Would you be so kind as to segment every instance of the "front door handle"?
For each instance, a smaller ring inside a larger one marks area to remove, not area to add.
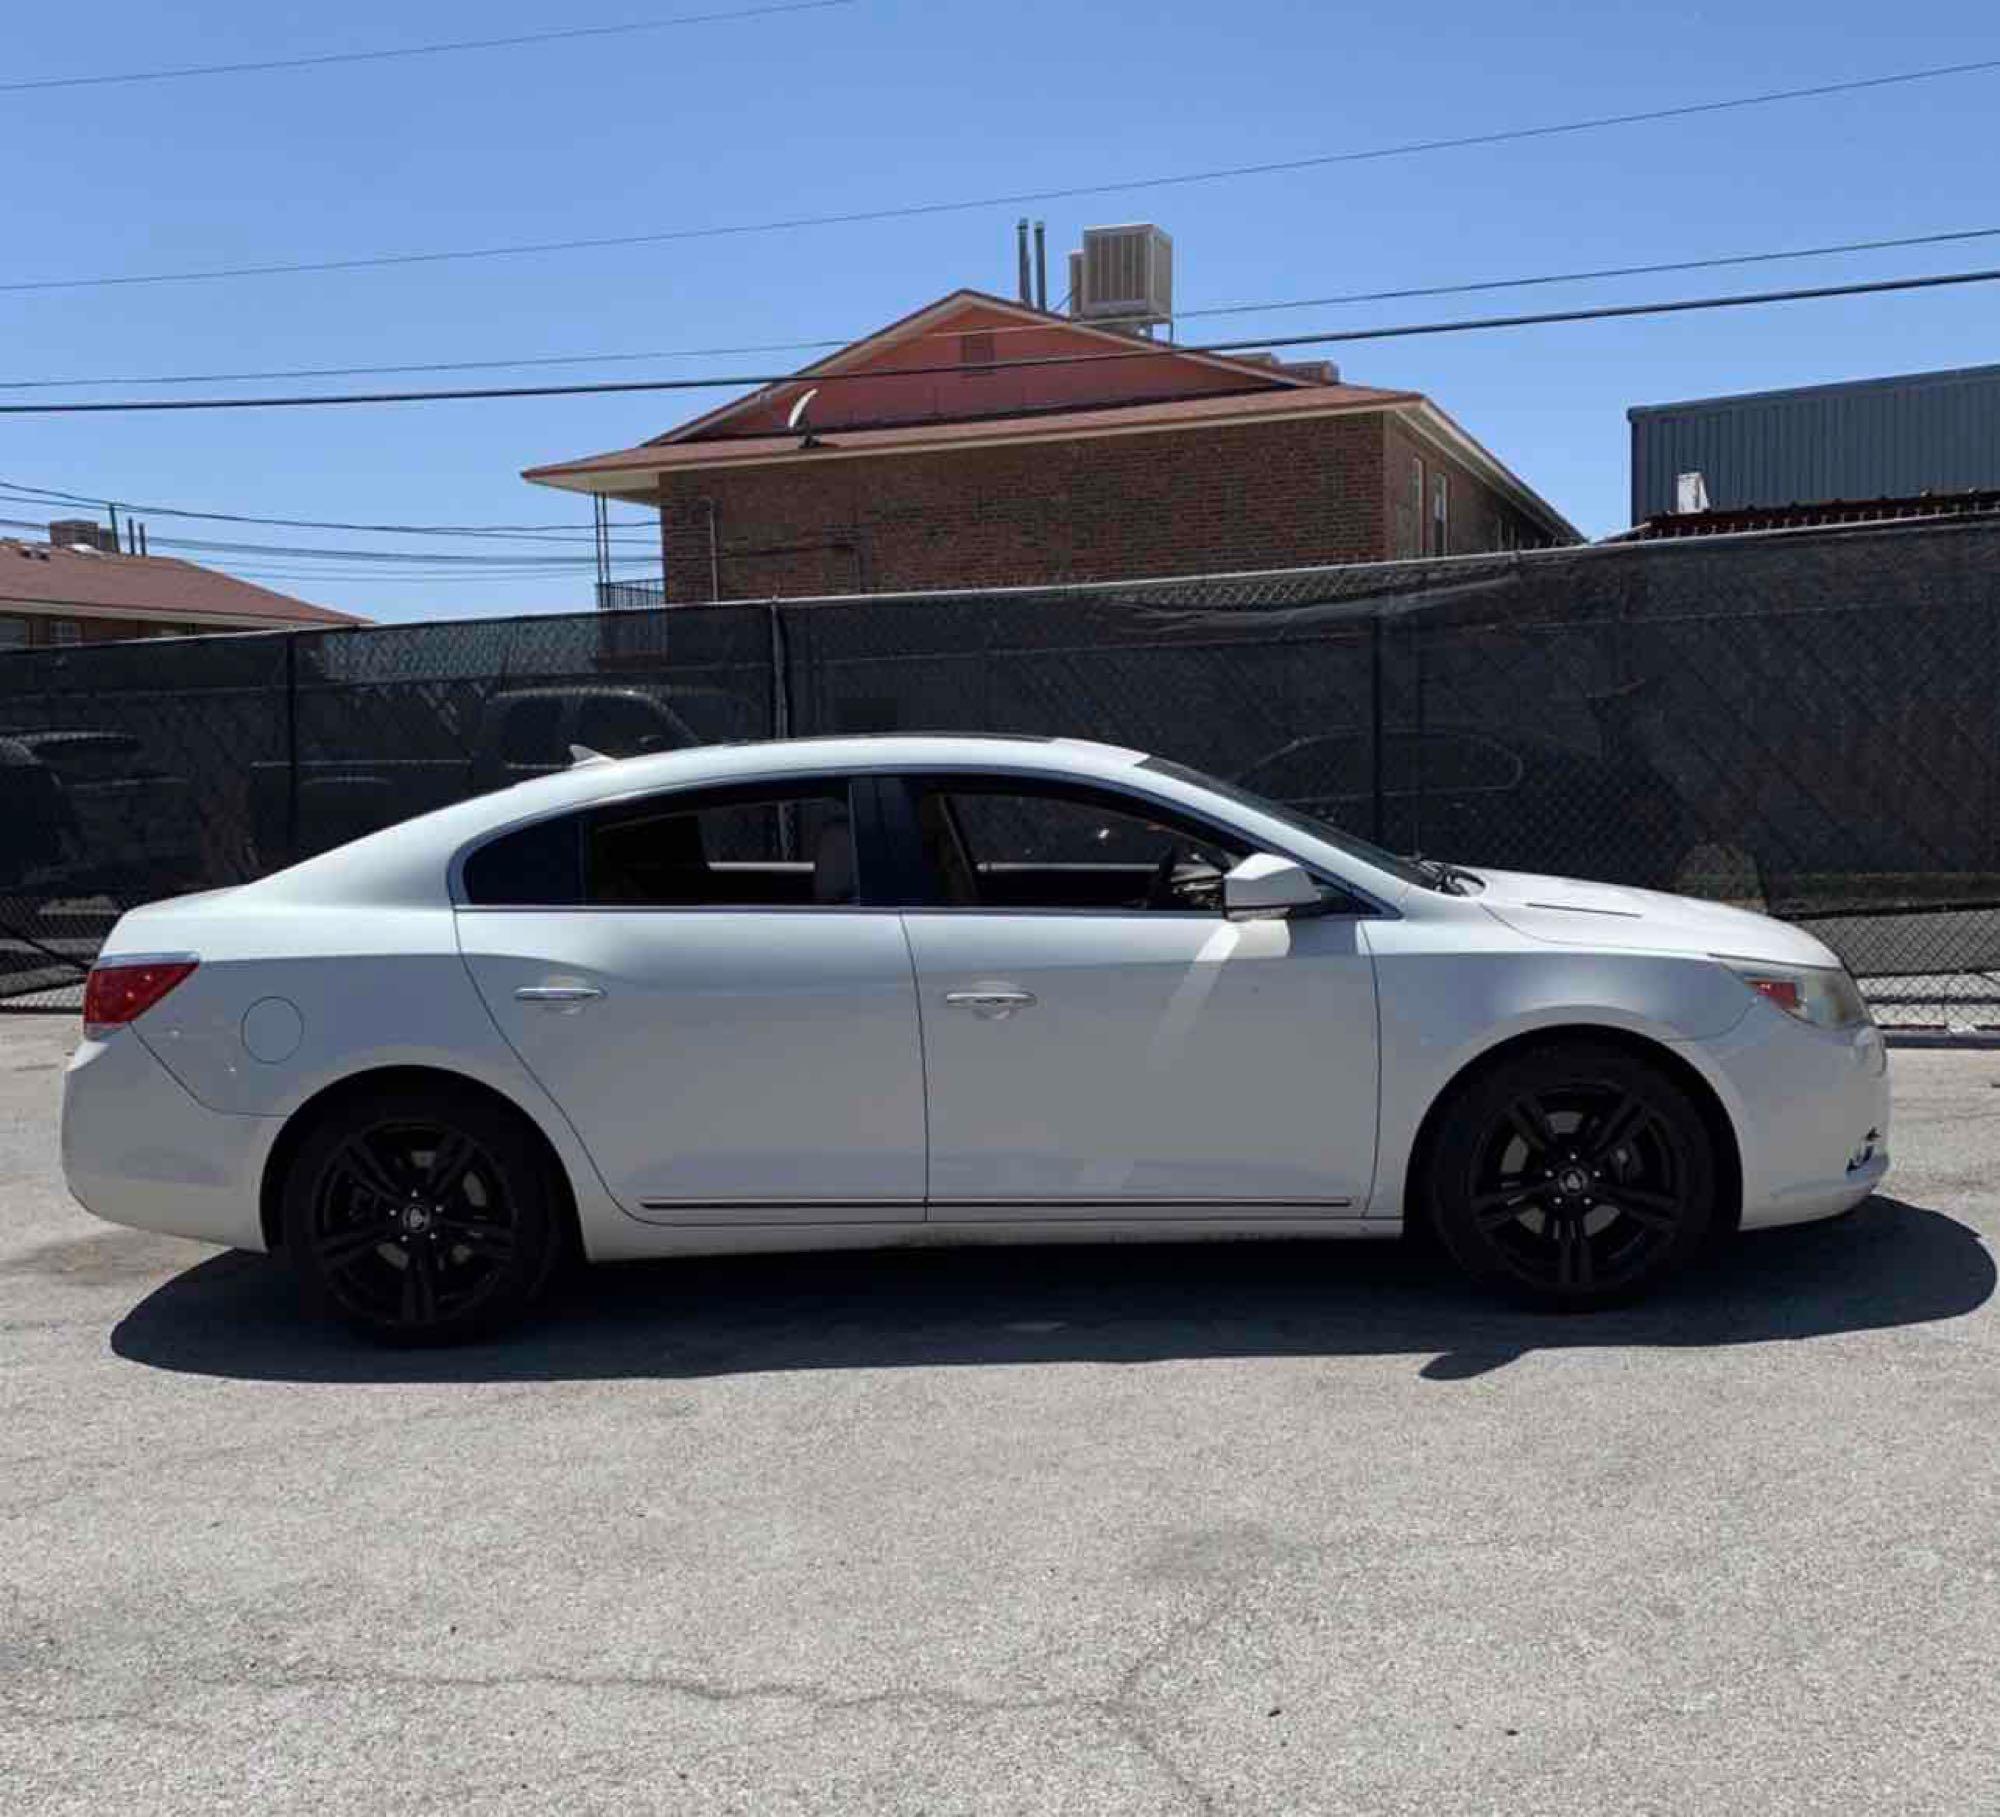
[[[529,1004],[543,1004],[574,1009],[605,996],[601,988],[585,984],[565,985],[524,986],[516,989],[513,995],[517,1001]]]
[[[947,992],[944,999],[947,1005],[970,1009],[984,1019],[1004,1020],[1020,1009],[1033,1006],[1037,1000],[1033,994],[1024,990],[995,988]]]

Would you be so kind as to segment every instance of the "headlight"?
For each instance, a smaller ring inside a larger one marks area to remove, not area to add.
[[[1843,967],[1789,968],[1724,958],[1722,962],[1749,988],[1789,1015],[1819,1027],[1837,1029],[1862,1025],[1872,1020],[1868,1006],[1853,978]]]

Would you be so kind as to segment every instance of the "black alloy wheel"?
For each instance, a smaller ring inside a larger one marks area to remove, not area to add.
[[[441,1092],[418,1099],[388,1094],[347,1100],[306,1137],[288,1175],[283,1206],[286,1244],[312,1304],[379,1338],[399,1343],[432,1343],[485,1334],[522,1313],[545,1283],[561,1245],[545,1169],[534,1147],[510,1116],[475,1096]]]
[[[1696,1106],[1673,1078],[1618,1046],[1574,1042],[1527,1050],[1471,1082],[1445,1110],[1431,1171],[1432,1214],[1447,1251],[1473,1277],[1543,1307],[1581,1309],[1627,1301],[1666,1278],[1698,1249],[1715,1221],[1716,1173],[1712,1139]]]

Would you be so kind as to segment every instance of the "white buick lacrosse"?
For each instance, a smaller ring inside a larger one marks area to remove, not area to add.
[[[61,1149],[70,1190],[101,1218],[289,1257],[311,1303],[389,1340],[434,1341],[489,1331],[528,1308],[559,1260],[926,1242],[1385,1236],[1422,1223],[1477,1280],[1553,1308],[1593,1308],[1645,1290],[1729,1230],[1830,1216],[1865,1198],[1887,1169],[1886,1052],[1853,981],[1819,941],[1780,922],[1706,901],[1399,857],[1233,786],[1131,751],[1066,740],[896,736],[711,747],[579,766],[422,816],[248,885],[143,907],[117,924],[88,982],[82,1041],[67,1072]]]

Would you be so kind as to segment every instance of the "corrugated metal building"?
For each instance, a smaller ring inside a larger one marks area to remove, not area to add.
[[[1632,519],[1635,524],[1676,509],[1676,475],[1698,471],[1704,476],[1709,502],[1718,511],[1837,500],[1869,500],[2000,488],[2000,364],[1634,408],[1630,410]]]

